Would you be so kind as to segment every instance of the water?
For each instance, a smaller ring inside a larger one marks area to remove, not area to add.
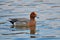
[[[27,29],[27,28],[19,28],[18,30],[17,28],[11,28],[12,24],[9,22],[7,20],[10,18],[22,18],[24,17],[29,19],[29,15],[32,11],[36,11],[39,17],[39,18],[36,18],[36,21],[37,21],[37,25],[36,25],[36,34],[34,35],[36,39],[32,39],[32,40],[38,40],[41,39],[44,40],[45,38],[47,40],[49,39],[49,40],[59,40],[60,39],[60,0],[58,0],[58,1],[56,0],[56,1],[52,1],[52,0],[51,1],[50,0],[48,1],[48,0],[45,1],[45,0],[41,1],[40,0],[0,0],[0,40],[19,40],[20,38],[27,38],[26,40],[30,39],[31,38],[31,35],[29,34],[30,33],[30,30]],[[57,1],[57,2],[56,2]],[[57,3],[58,2],[58,3]],[[22,40],[23,40],[23,39]]]

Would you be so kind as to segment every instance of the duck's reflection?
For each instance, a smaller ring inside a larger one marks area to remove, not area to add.
[[[27,27],[22,26],[21,28],[21,26],[17,26],[11,25],[11,28],[14,28],[22,30],[30,30],[30,33],[28,34],[33,34],[29,37],[32,38],[36,38],[36,36],[32,36],[35,35],[36,30],[35,32],[35,30],[31,30]],[[13,30],[12,29],[12,31],[13,31]]]
[[[11,28],[17,28],[15,29],[26,30],[30,28],[23,26],[18,26],[12,25]]]
[[[14,25],[13,25],[9,28],[14,28]]]
[[[36,31],[36,28],[34,27],[32,27],[33,30],[30,29],[30,34],[32,34],[32,37],[31,35],[30,38],[36,38],[36,36],[34,36],[33,35],[35,35]]]
[[[36,38],[36,36],[30,36],[30,38]]]

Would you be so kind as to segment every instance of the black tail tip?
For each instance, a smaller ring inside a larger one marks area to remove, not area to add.
[[[12,21],[8,21],[12,24],[14,24],[14,22]]]

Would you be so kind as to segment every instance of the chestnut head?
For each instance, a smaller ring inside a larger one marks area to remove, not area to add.
[[[31,12],[30,17],[31,18],[35,18],[37,16],[36,12]]]

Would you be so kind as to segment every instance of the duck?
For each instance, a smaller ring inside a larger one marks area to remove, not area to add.
[[[22,27],[28,27],[30,30],[30,34],[35,34],[36,30],[36,22],[35,18],[37,17],[37,13],[35,12],[31,12],[30,15],[30,19],[24,18],[9,18],[9,22],[15,26],[19,27],[17,26]]]

